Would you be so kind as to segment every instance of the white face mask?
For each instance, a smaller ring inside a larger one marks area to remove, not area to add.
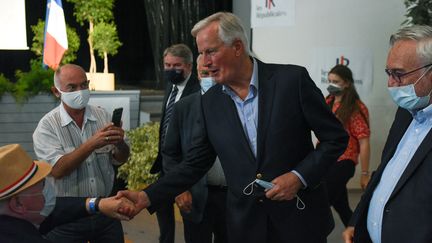
[[[203,91],[203,93],[207,92],[210,88],[216,84],[216,83],[213,77],[202,77],[201,79],[201,83],[200,83],[202,91]]]
[[[65,104],[74,109],[81,109],[85,107],[88,103],[90,97],[90,93],[89,89],[80,90],[72,92],[64,92],[57,88],[57,89],[61,94],[61,99]]]
[[[405,109],[410,110],[416,110],[421,109],[425,107],[429,104],[430,98],[431,90],[428,95],[422,97],[418,97],[415,91],[415,86],[425,75],[429,69],[422,74],[418,80],[412,84],[396,87],[388,87],[390,95],[395,103],[399,106]]]

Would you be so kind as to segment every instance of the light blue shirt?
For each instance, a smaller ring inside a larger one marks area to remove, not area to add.
[[[224,93],[228,94],[234,102],[236,106],[240,120],[249,143],[251,149],[256,159],[257,156],[257,138],[258,116],[258,92],[259,88],[258,81],[258,65],[255,59],[253,59],[253,70],[249,88],[248,94],[244,100],[239,97],[229,86],[223,85],[222,89]],[[306,182],[300,174],[296,171],[291,171],[299,177],[302,182],[304,186],[307,186]]]
[[[385,207],[396,185],[421,143],[432,127],[432,105],[429,106],[417,112],[413,112],[413,119],[407,130],[399,143],[394,155],[388,163],[384,170],[382,177],[373,194],[370,204],[367,217],[367,228],[371,238],[374,243],[380,243],[381,241],[382,224]]]
[[[222,89],[225,93],[229,95],[234,102],[236,106],[240,120],[249,143],[251,149],[256,158],[257,154],[257,138],[258,116],[258,68],[256,60],[254,59],[252,76],[249,87],[249,92],[244,100],[239,97],[229,86],[223,85]]]

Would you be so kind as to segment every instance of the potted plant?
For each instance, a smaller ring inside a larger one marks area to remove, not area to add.
[[[87,22],[88,26],[88,36],[87,41],[89,46],[90,64],[89,73],[87,73],[88,78],[92,80],[91,85],[91,89],[98,90],[114,90],[114,74],[108,74],[108,55],[114,55],[117,53],[117,49],[122,45],[118,38],[116,28],[113,19],[113,14],[112,10],[114,5],[114,0],[94,0],[90,1],[86,0],[66,0],[74,4],[74,14],[79,24],[83,25]],[[104,73],[97,73],[95,50],[97,50],[104,59]]]
[[[130,156],[127,162],[120,167],[118,171],[118,177],[124,179],[127,183],[127,188],[131,190],[141,190],[158,179],[158,174],[150,174],[150,168],[152,167],[153,163],[157,156],[158,151],[159,129],[159,122],[154,123],[149,123],[126,132],[127,137],[130,142]]]
[[[45,21],[38,20],[37,24],[30,27],[34,35],[31,50],[36,54],[36,59],[30,60],[30,70],[26,72],[21,70],[16,70],[15,74],[16,82],[12,82],[0,74],[0,98],[4,93],[8,93],[14,97],[16,102],[21,105],[31,97],[41,94],[51,94],[50,88],[53,84],[53,70],[42,68],[42,59]],[[76,51],[78,50],[80,43],[79,37],[74,29],[67,26],[67,35],[69,43],[69,48],[65,53],[62,62],[63,64],[71,62],[76,59]]]

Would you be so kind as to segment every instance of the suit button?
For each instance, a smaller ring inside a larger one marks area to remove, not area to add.
[[[264,200],[262,199],[257,200],[261,203],[263,203]]]
[[[384,209],[385,213],[389,213],[390,211],[390,209],[385,209],[385,211]]]
[[[261,179],[262,178],[262,174],[260,173],[259,172],[256,176],[257,179]]]

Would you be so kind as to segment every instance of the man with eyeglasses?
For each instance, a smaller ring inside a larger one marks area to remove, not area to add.
[[[367,188],[350,222],[351,227],[347,228],[343,235],[345,242],[364,242],[385,243],[412,242],[421,243],[432,242],[432,186],[431,182],[432,160],[432,131],[432,109],[430,97],[432,89],[432,26],[412,26],[403,28],[390,37],[390,47],[385,70],[388,75],[388,87],[391,97],[399,107],[389,133],[382,155],[382,161],[371,179]]]
[[[54,77],[54,86],[52,90],[53,94],[61,99],[61,104],[45,115],[40,121],[33,135],[34,150],[40,160],[46,161],[52,165],[51,176],[56,188],[57,196],[62,197],[104,197],[109,196],[113,188],[114,176],[113,164],[120,164],[127,161],[129,154],[129,147],[124,140],[124,132],[122,128],[114,126],[111,121],[111,115],[102,108],[87,104],[90,96],[89,85],[85,72],[79,65],[67,64],[56,70]],[[98,214],[54,228],[47,236],[52,242],[124,242],[122,227],[120,221]]]

